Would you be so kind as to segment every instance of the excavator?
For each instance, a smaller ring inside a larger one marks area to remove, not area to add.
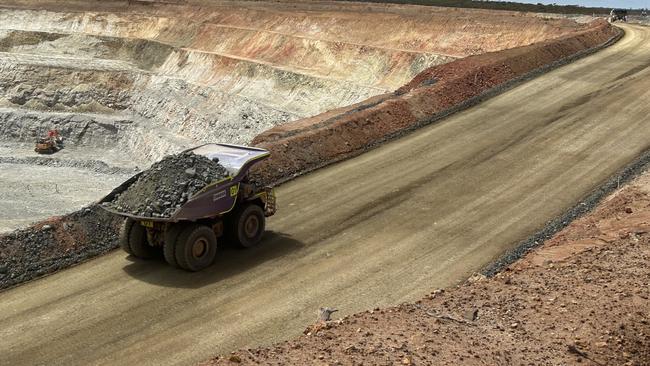
[[[36,141],[35,152],[42,154],[52,154],[62,149],[63,147],[63,139],[58,130],[49,130],[46,137],[40,138]]]

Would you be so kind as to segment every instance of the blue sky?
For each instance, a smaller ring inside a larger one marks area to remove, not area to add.
[[[607,7],[630,8],[650,8],[650,0],[557,0],[553,1],[539,0],[510,0],[513,1],[529,3],[539,3],[550,4],[555,3],[559,5],[575,5],[588,6]]]

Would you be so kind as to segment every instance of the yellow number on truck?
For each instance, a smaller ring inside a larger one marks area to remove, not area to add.
[[[140,221],[140,224],[145,227],[152,228],[154,227],[154,225],[153,221]]]
[[[237,195],[238,191],[238,185],[235,185],[230,187],[230,194],[233,198],[234,197]]]

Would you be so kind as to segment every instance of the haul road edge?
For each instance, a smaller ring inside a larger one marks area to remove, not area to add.
[[[276,210],[275,195],[271,187],[259,188],[248,180],[248,173],[251,167],[270,156],[268,150],[236,145],[212,143],[199,146],[183,151],[205,156],[211,159],[218,158],[220,164],[226,168],[229,174],[227,178],[212,182],[191,197],[169,217],[146,217],[118,211],[108,204],[118,195],[126,190],[139,178],[142,173],[136,174],[99,201],[101,208],[125,218],[119,233],[120,248],[137,258],[148,259],[154,257],[161,248],[165,259],[170,265],[190,271],[198,271],[210,266],[216,257],[217,239],[223,238],[248,248],[259,243],[265,230],[265,218],[274,214]]]

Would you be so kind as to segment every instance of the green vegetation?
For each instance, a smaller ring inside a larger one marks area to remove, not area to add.
[[[377,3],[384,3],[407,4],[435,6],[448,7],[472,8],[529,12],[551,13],[570,14],[583,14],[587,15],[598,14],[600,15],[609,14],[611,8],[594,7],[584,7],[576,5],[545,5],[540,3],[534,4],[500,1],[464,0],[340,0],[343,1],[357,1]],[[635,14],[641,11],[631,11],[630,14]]]

